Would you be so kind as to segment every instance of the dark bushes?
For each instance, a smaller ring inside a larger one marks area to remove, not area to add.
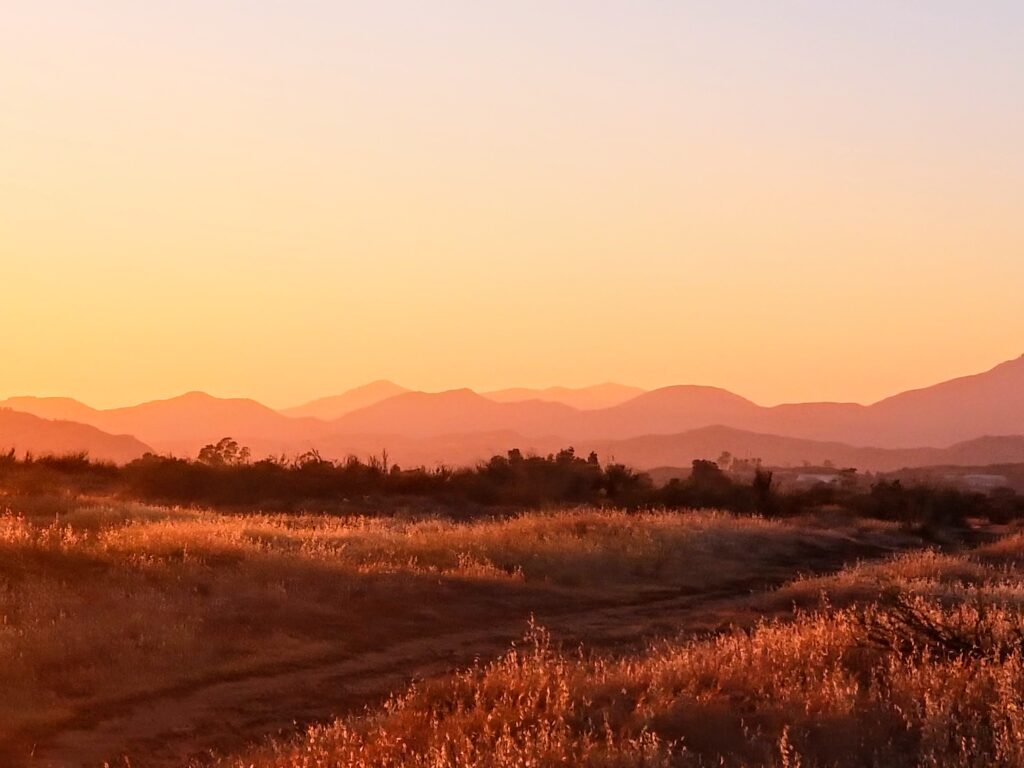
[[[386,457],[329,462],[313,451],[291,459],[272,458],[251,462],[245,449],[227,437],[215,445],[207,446],[197,461],[149,454],[124,466],[89,461],[85,455],[18,458],[12,453],[0,455],[0,490],[19,494],[60,493],[125,496],[151,502],[224,507],[290,509],[332,509],[356,506],[363,511],[401,505],[404,500],[422,500],[452,513],[483,508],[518,508],[573,505],[609,505],[624,508],[718,508],[742,514],[757,513],[769,516],[796,515],[826,506],[842,507],[862,516],[932,527],[962,526],[970,517],[983,517],[1002,522],[1024,516],[1024,498],[1007,489],[985,494],[920,485],[905,487],[898,481],[881,480],[865,492],[853,486],[821,486],[781,494],[774,485],[772,473],[758,467],[746,481],[723,472],[714,461],[695,460],[689,476],[656,488],[649,476],[617,463],[602,466],[596,453],[581,459],[571,447],[547,456],[526,456],[516,449],[471,468],[448,467],[403,469],[388,464]]]

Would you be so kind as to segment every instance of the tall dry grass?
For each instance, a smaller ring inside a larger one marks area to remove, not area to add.
[[[339,518],[321,515],[229,515],[119,503],[12,499],[0,513],[0,716],[0,738],[28,726],[38,729],[100,701],[262,667],[286,659],[346,654],[404,639],[491,625],[535,612],[581,609],[597,601],[630,600],[648,590],[727,590],[783,570],[793,574],[814,552],[824,556],[848,546],[850,537],[884,542],[896,535],[888,529],[831,529],[706,512],[641,514],[585,509],[468,523],[433,520]]]
[[[764,621],[752,631],[735,630],[695,640],[661,643],[640,654],[619,658],[564,653],[552,647],[543,630],[534,629],[524,645],[497,661],[399,695],[379,709],[312,728],[298,739],[273,742],[242,757],[223,760],[220,768],[392,767],[431,768],[521,768],[535,766],[1017,766],[1024,765],[1024,540],[1019,534],[961,556],[919,552],[882,564],[855,566],[833,577],[802,580],[780,592],[791,597],[813,588],[822,604],[814,610],[799,610],[787,620]]]

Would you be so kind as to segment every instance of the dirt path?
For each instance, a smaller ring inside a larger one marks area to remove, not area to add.
[[[524,634],[527,625],[521,618],[485,628],[416,638],[368,652],[283,661],[241,674],[197,681],[138,696],[98,703],[50,730],[34,743],[23,735],[18,744],[0,745],[0,765],[11,768],[75,768],[123,764],[120,756],[129,755],[131,768],[168,768],[216,752],[234,751],[260,738],[353,711],[405,687],[412,680],[439,676],[475,661],[496,658]],[[537,615],[537,621],[549,629],[556,641],[585,644],[589,648],[623,648],[655,636],[670,636],[683,632],[712,631],[728,624],[748,625],[763,615],[765,590],[790,580],[799,572],[829,573],[842,567],[852,553],[844,552],[845,557],[800,568],[785,563],[749,582],[735,583],[714,592],[695,595],[660,592],[624,605],[571,609]],[[893,554],[890,548],[856,552],[860,559]]]
[[[235,679],[225,679],[154,693],[144,699],[110,702],[82,713],[44,743],[36,744],[32,757],[4,765],[24,765],[36,768],[69,768],[73,766],[98,766],[120,754],[130,755],[132,768],[180,766],[189,758],[239,747],[262,735],[293,729],[299,724],[322,720],[353,710],[405,687],[412,680],[434,677],[482,659],[496,658],[522,637],[527,628],[521,620],[482,630],[449,634],[393,644],[383,649],[344,659],[322,658],[278,666]],[[688,629],[710,629],[740,615],[745,601],[732,597],[678,597],[538,619],[556,639],[571,643],[586,641],[588,646],[609,646]]]

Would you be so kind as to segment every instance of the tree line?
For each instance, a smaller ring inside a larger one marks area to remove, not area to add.
[[[395,509],[405,502],[426,502],[450,514],[575,505],[612,506],[629,509],[660,508],[665,509],[716,508],[742,514],[787,517],[830,506],[864,516],[912,524],[961,525],[972,516],[1004,521],[1024,516],[1024,497],[1006,489],[985,494],[944,487],[902,485],[898,480],[879,479],[867,490],[849,484],[780,492],[771,472],[759,466],[741,475],[725,472],[715,461],[695,460],[687,477],[656,485],[648,475],[616,462],[603,463],[595,453],[579,457],[571,447],[543,456],[525,454],[516,448],[471,467],[403,468],[390,462],[387,455],[331,461],[314,451],[291,457],[270,457],[253,462],[249,451],[230,438],[203,447],[195,459],[150,454],[122,466],[90,460],[86,454],[59,456],[17,456],[13,450],[0,456],[0,489],[15,494],[63,493],[119,496],[153,503],[253,509],[296,510],[354,509],[362,512]]]

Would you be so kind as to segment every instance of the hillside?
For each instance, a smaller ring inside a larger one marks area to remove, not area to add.
[[[595,450],[602,456],[645,469],[662,466],[686,466],[695,459],[715,459],[727,451],[738,459],[759,459],[771,466],[800,466],[804,464],[820,465],[827,461],[842,467],[853,467],[865,471],[890,471],[907,467],[919,467],[943,464],[978,465],[1024,462],[1024,437],[988,437],[957,444],[948,448],[928,448],[891,449],[853,446],[837,442],[816,441],[743,431],[727,427],[714,426],[673,435],[652,435],[617,441],[582,441],[577,447],[581,450]]]
[[[761,408],[753,402],[720,388],[690,385],[678,385],[650,391],[617,406],[588,413],[585,418],[579,420],[573,433],[588,437],[618,439],[655,434],[673,434],[699,428],[723,424],[740,427],[753,419]]]
[[[13,448],[19,455],[29,452],[36,455],[58,455],[85,452],[94,459],[123,463],[139,457],[152,449],[132,436],[108,434],[92,426],[68,421],[48,420],[31,414],[0,408],[0,450],[5,451]]]
[[[259,441],[284,449],[293,443],[318,438],[327,432],[325,423],[315,419],[289,418],[253,400],[237,398],[217,398],[201,392],[192,392],[172,399],[154,401],[130,407],[101,411],[97,418],[98,425],[107,430],[135,434],[158,449],[193,454],[203,445],[225,436],[233,436],[241,442]]]
[[[529,437],[571,434],[578,423],[581,412],[562,404],[534,400],[514,403],[496,403],[466,388],[438,393],[409,392],[346,415],[330,423],[336,434],[386,434],[410,437],[426,437],[459,433],[513,431]]]
[[[870,431],[864,438],[879,444],[890,445],[945,445],[983,435],[1024,434],[1024,355],[1016,359],[1003,363],[984,373],[958,378],[929,387],[902,393],[881,401],[870,407],[871,416]]]
[[[505,390],[482,395],[465,388],[435,393],[406,391],[392,382],[381,381],[279,413],[253,400],[218,398],[198,392],[123,408],[98,410],[67,398],[13,398],[1,403],[44,418],[60,418],[83,423],[112,434],[130,434],[159,450],[192,455],[203,445],[229,435],[251,446],[257,455],[301,452],[316,447],[327,456],[385,448],[407,455],[406,461],[459,463],[474,460],[493,447],[499,452],[511,446],[495,446],[494,435],[518,435],[522,444],[543,451],[570,444],[603,446],[639,466],[654,466],[698,454],[702,457],[724,450],[786,465],[828,459],[857,466],[891,467],[894,463],[919,464],[928,453],[922,448],[950,448],[950,461],[1017,461],[1015,435],[1024,435],[1024,356],[983,373],[896,395],[871,405],[843,403],[803,403],[764,407],[721,388],[687,385],[673,386],[641,393],[609,407],[586,408],[569,405],[601,402],[634,394],[632,388],[612,384],[579,389]],[[879,453],[900,448],[909,453]]]
[[[6,408],[23,413],[31,414],[44,419],[74,421],[89,424],[96,418],[99,411],[77,400],[66,397],[45,397],[21,396],[0,400],[0,408]]]
[[[721,388],[688,385],[672,386],[646,392],[614,406],[589,410],[566,407],[561,409],[537,399],[500,403],[505,409],[486,404],[488,400],[465,389],[449,393],[405,395],[353,413],[334,423],[343,431],[421,436],[451,432],[511,430],[530,437],[558,435],[571,440],[618,440],[653,435],[672,435],[719,424],[743,431],[787,437],[886,448],[943,447],[988,435],[1024,434],[1024,356],[980,374],[944,382],[928,388],[906,392],[868,406],[843,403],[806,403],[764,407]],[[491,396],[514,398],[538,393],[526,389]]]
[[[541,389],[521,388],[512,388],[482,393],[484,397],[499,402],[520,402],[530,400],[537,400],[560,403],[582,410],[591,410],[616,406],[643,394],[644,389],[613,383],[606,383],[587,387],[573,388],[556,386]]]
[[[193,455],[204,445],[229,435],[241,441],[260,442],[271,452],[286,450],[325,434],[326,424],[316,419],[289,418],[253,400],[217,398],[202,392],[191,392],[177,397],[107,410],[94,409],[67,398],[12,398],[4,403],[17,403],[20,409],[43,418],[56,418],[74,416],[73,420],[112,434],[130,434],[159,451],[168,451],[184,455]]]
[[[347,391],[339,395],[320,398],[302,405],[282,410],[282,414],[292,417],[306,417],[324,420],[333,420],[351,412],[374,404],[409,391],[408,389],[389,381],[379,380]]]

